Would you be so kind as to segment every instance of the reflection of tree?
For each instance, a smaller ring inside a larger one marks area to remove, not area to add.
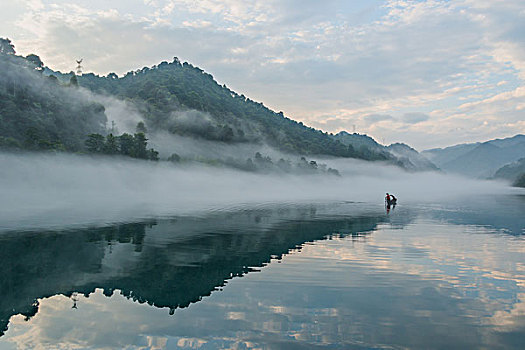
[[[10,316],[19,313],[30,317],[38,311],[37,299],[62,294],[70,296],[76,292],[88,295],[98,288],[104,289],[104,294],[111,295],[118,288],[127,297],[159,307],[168,307],[172,310],[179,307],[185,307],[200,300],[235,276],[241,276],[270,262],[272,258],[281,259],[283,255],[307,242],[321,239],[329,235],[357,235],[366,234],[373,230],[385,217],[367,217],[287,221],[267,226],[268,217],[276,213],[266,212],[261,215],[252,213],[226,214],[208,219],[199,220],[186,218],[173,221],[160,221],[157,226],[146,223],[132,224],[62,233],[11,234],[0,241],[0,295],[0,329],[6,329]],[[131,245],[125,260],[119,261],[119,273],[108,273],[104,262],[111,254],[108,245],[118,248]],[[162,238],[148,245],[148,239],[154,240],[156,235]]]

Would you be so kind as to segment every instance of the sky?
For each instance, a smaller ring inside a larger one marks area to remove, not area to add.
[[[525,131],[525,0],[429,0],[425,1],[333,0],[79,0],[74,2],[58,0],[11,0],[0,2],[0,37],[11,38],[19,55],[38,54],[49,68],[69,72],[76,67],[75,59],[83,58],[84,71],[104,75],[114,71],[119,75],[177,57],[207,71],[220,83],[291,118],[328,132],[348,131],[368,134],[382,143],[406,142],[419,150],[512,136]]]

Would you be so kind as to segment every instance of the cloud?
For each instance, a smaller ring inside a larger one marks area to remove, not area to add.
[[[429,120],[429,116],[423,113],[405,113],[402,118],[403,122],[411,124],[415,124]]]
[[[370,123],[371,124],[387,120],[393,120],[393,117],[389,115],[373,114],[369,114],[371,115],[366,115],[364,118],[365,121]]]

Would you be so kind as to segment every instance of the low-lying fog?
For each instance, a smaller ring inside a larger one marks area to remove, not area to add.
[[[382,204],[385,192],[392,192],[398,197],[400,204],[441,201],[460,196],[469,196],[475,194],[508,193],[515,190],[502,183],[474,180],[436,173],[407,173],[398,168],[348,159],[322,161],[338,169],[342,176],[314,175],[257,174],[215,167],[174,165],[168,162],[150,162],[127,159],[82,156],[67,154],[18,154],[0,153],[0,231],[19,229],[65,227],[73,225],[99,225],[107,223],[129,221],[152,217],[193,214],[215,210],[226,210],[271,203],[324,203],[334,201],[355,201]]]

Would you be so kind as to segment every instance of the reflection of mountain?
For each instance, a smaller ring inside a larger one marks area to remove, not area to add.
[[[371,232],[378,224],[387,220],[383,215],[324,217],[316,215],[314,208],[302,210],[261,210],[219,214],[206,218],[182,218],[151,223],[128,224],[105,228],[89,229],[63,233],[52,232],[31,234],[17,233],[2,236],[0,242],[1,279],[0,284],[0,329],[5,330],[10,316],[21,313],[30,317],[38,311],[37,299],[59,294],[70,295],[75,292],[88,294],[101,287],[106,295],[118,288],[127,297],[159,307],[185,307],[207,295],[235,276],[241,276],[257,267],[265,266],[272,258],[280,259],[283,255],[309,241],[318,240],[332,234],[359,235]],[[411,220],[408,216],[401,221]]]

